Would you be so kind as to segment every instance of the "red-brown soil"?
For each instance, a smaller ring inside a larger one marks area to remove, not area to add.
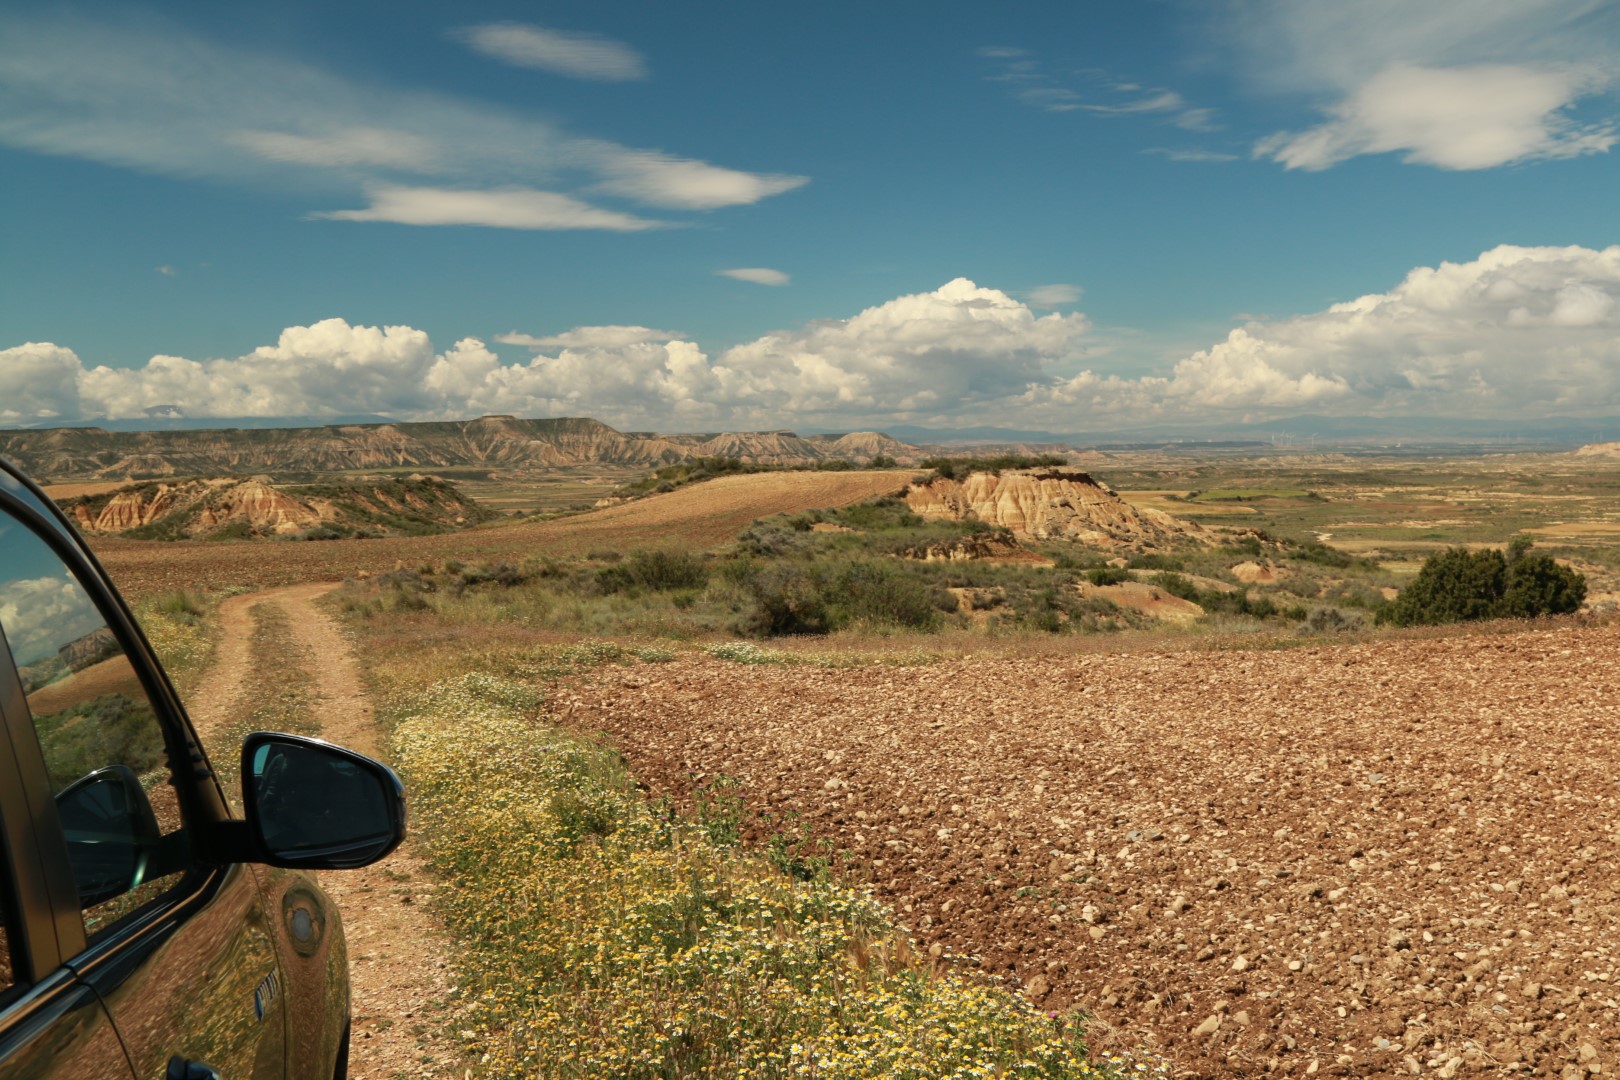
[[[1093,1048],[1147,1045],[1167,1053],[1188,1076],[1453,1074],[1473,1070],[1576,1076],[1620,1069],[1620,743],[1620,627],[1572,627],[1268,651],[1090,654],[1035,661],[966,658],[923,667],[744,666],[704,657],[614,671],[560,693],[556,712],[579,729],[609,731],[643,781],[681,796],[692,781],[722,773],[741,780],[753,811],[798,812],[898,909],[922,940],[981,958],[988,971],[1011,975],[1046,1009],[1075,1005],[1093,1014]]]

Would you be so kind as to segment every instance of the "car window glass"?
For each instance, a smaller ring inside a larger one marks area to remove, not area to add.
[[[161,727],[134,667],[81,584],[41,539],[17,523],[0,518],[0,625],[18,671],[39,740],[85,915],[87,933],[92,934],[167,890],[188,867],[189,857],[177,793],[173,785]]]

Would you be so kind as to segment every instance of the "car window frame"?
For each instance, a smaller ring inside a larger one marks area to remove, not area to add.
[[[0,828],[5,832],[4,868],[11,880],[15,900],[14,975],[19,984],[43,982],[58,968],[92,969],[132,944],[159,921],[206,902],[228,862],[215,856],[235,824],[215,774],[171,683],[128,607],[78,533],[42,492],[0,457],[0,512],[44,543],[76,579],[130,661],[159,725],[172,764],[180,809],[194,851],[193,868],[172,890],[132,913],[90,943],[38,736],[11,650],[0,631]]]

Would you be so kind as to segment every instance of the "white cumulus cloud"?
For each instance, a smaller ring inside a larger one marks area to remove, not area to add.
[[[641,54],[623,43],[596,35],[560,31],[516,23],[491,23],[459,29],[454,35],[477,51],[517,66],[541,69],[576,78],[601,81],[624,81],[644,79],[648,74]]]
[[[82,369],[79,359],[71,350],[49,343],[28,343],[0,350],[0,422],[13,423],[35,420],[74,419],[81,415],[78,382]]]
[[[1620,248],[1502,246],[1467,262],[1417,268],[1389,292],[1369,294],[1318,313],[1248,325],[1231,332],[1227,339],[1178,363],[1165,391],[1170,400],[1222,407],[1319,408],[1350,412],[1522,416],[1613,411],[1620,401]]]
[[[897,297],[850,316],[777,331],[713,354],[675,332],[639,326],[584,326],[557,333],[502,333],[494,341],[531,348],[533,356],[506,361],[479,338],[464,338],[439,352],[423,331],[406,326],[367,327],[334,318],[282,331],[277,342],[239,357],[201,360],[158,355],[139,368],[89,367],[68,348],[41,342],[0,350],[0,422],[32,425],[81,419],[139,417],[157,406],[178,406],[191,416],[312,416],[373,413],[404,419],[443,419],[498,412],[535,416],[588,414],[620,426],[663,429],[768,428],[786,425],[881,426],[887,423],[1024,425],[1071,431],[1323,413],[1346,415],[1495,417],[1600,416],[1620,412],[1620,248],[1502,246],[1468,260],[1415,268],[1386,290],[1297,316],[1253,320],[1161,371],[1131,378],[1087,366],[1098,353],[1084,313],[1039,313],[1039,304],[959,278],[932,290]]]

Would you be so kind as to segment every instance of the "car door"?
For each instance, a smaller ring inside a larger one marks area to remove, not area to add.
[[[84,995],[78,1040],[101,1037],[109,1015],[137,1080],[161,1080],[175,1074],[280,1080],[285,1076],[286,1038],[279,969],[266,907],[252,867],[211,861],[201,839],[216,835],[224,809],[204,758],[148,649],[124,610],[69,533],[16,489],[0,488],[0,687],[11,685],[4,716],[16,789],[8,796],[27,816],[26,839],[37,867],[25,928],[40,937],[39,955]],[[96,1068],[42,1076],[114,1075],[99,1063]]]

